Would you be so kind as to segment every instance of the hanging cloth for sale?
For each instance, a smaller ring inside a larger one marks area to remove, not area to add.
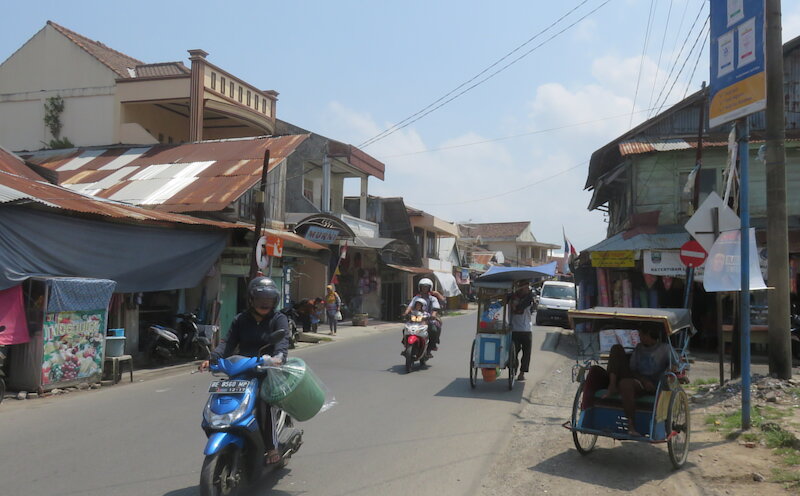
[[[18,285],[4,290],[0,290],[0,345],[11,345],[25,343],[29,341],[29,335],[24,307],[22,285]]]

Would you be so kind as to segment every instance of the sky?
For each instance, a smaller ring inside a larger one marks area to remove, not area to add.
[[[537,241],[563,245],[563,231],[579,251],[605,239],[607,224],[602,212],[586,210],[592,193],[584,190],[591,153],[699,88],[708,78],[708,34],[702,26],[708,14],[708,1],[699,0],[511,0],[490,3],[470,0],[336,1],[141,1],[124,3],[75,0],[69,2],[32,0],[6,4],[0,23],[0,60],[6,59],[50,20],[147,63],[183,60],[189,66],[187,49],[201,48],[209,53],[209,61],[259,87],[279,91],[277,117],[324,136],[358,146],[386,164],[385,180],[369,179],[370,195],[403,197],[406,204],[452,222],[529,222]],[[800,2],[783,2],[783,41],[800,36]],[[357,194],[356,183],[348,185],[347,192]]]

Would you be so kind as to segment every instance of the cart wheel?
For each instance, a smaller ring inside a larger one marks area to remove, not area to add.
[[[470,368],[469,372],[470,378],[470,385],[473,390],[476,386],[477,373],[478,373],[477,367],[475,366],[474,355],[475,348],[476,344],[475,345],[475,340],[473,340],[470,357]]]
[[[509,374],[508,380],[508,384],[509,390],[512,390],[516,379],[516,352],[514,343],[512,342],[510,346],[509,352],[509,356],[507,362],[507,367]]]
[[[674,468],[679,468],[684,464],[688,457],[690,434],[690,420],[688,398],[685,392],[681,389],[677,389],[673,394],[670,402],[667,419],[667,434],[675,433],[668,441],[668,450],[670,459]]]
[[[591,434],[580,432],[576,430],[577,422],[581,413],[580,407],[583,395],[584,383],[581,382],[576,393],[573,404],[571,421],[573,441],[579,453],[583,455],[586,455],[594,449],[598,436],[595,434]]]

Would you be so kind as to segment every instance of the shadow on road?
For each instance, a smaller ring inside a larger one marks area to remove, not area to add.
[[[515,403],[519,403],[522,398],[524,390],[524,383],[515,383],[513,390],[508,390],[508,383],[506,378],[502,376],[495,381],[490,383],[484,381],[479,378],[475,389],[470,388],[469,378],[457,378],[436,394],[435,396],[465,398],[471,398],[483,400],[487,400],[507,401]]]
[[[575,450],[566,451],[529,468],[529,470],[574,481],[578,481],[620,491],[633,491],[648,483],[665,479],[671,476],[674,472],[665,448],[642,443],[616,443],[610,448],[598,447],[588,455],[581,455]],[[684,466],[684,470],[694,465],[688,462]],[[611,440],[600,440],[598,442],[604,441],[609,444]],[[635,463],[635,470],[631,465]]]

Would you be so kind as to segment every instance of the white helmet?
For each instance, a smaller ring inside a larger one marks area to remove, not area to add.
[[[433,287],[433,282],[428,278],[424,278],[420,280],[418,284],[418,287],[421,287],[427,285],[432,291]]]

